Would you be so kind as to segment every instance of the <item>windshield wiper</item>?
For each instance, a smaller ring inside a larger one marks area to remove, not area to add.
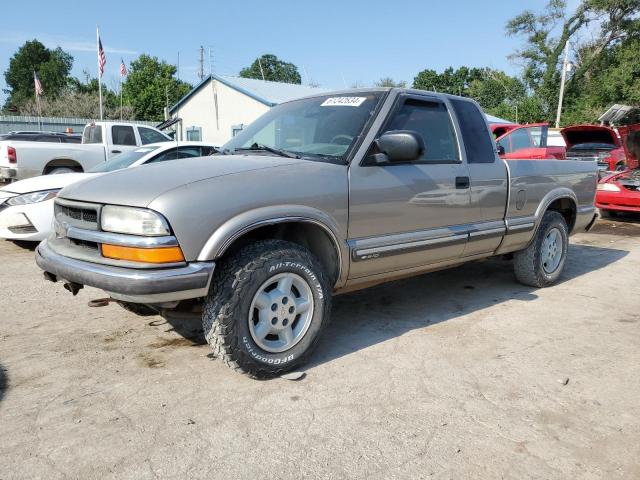
[[[262,144],[255,143],[248,147],[236,148],[235,151],[256,151],[261,150],[265,151],[281,156],[289,158],[301,159],[300,155],[284,150]]]

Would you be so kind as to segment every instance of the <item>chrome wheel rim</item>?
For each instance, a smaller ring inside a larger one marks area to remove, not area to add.
[[[292,348],[303,338],[311,323],[314,307],[312,289],[304,278],[294,273],[286,272],[271,277],[260,286],[253,298],[249,312],[249,328],[252,338],[258,347],[268,352],[275,353],[283,352]]]
[[[547,234],[543,240],[541,254],[541,262],[545,273],[550,274],[554,273],[559,267],[563,254],[563,239],[561,233],[558,228],[552,228]]]

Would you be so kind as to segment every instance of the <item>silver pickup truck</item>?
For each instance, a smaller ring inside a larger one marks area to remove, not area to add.
[[[280,103],[227,143],[219,155],[123,170],[71,185],[60,192],[55,204],[55,233],[37,247],[36,259],[49,281],[61,280],[73,294],[85,284],[102,289],[125,308],[141,315],[187,307],[201,311],[205,334],[216,355],[233,368],[257,377],[271,377],[298,366],[308,357],[329,319],[331,295],[491,256],[512,255],[517,279],[528,286],[544,287],[556,282],[566,261],[569,234],[589,229],[595,220],[596,164],[591,162],[547,160],[500,160],[482,110],[470,99],[415,90],[395,89],[356,89]]]

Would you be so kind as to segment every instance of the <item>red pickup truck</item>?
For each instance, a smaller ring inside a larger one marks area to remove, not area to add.
[[[615,130],[606,126],[594,125],[574,125],[560,130],[566,144],[566,154],[567,158],[596,161],[600,170],[611,171],[622,171],[627,168],[625,151],[618,135]],[[619,131],[626,127],[618,127]]]
[[[596,204],[603,216],[608,216],[616,212],[640,212],[640,124],[637,124],[618,128],[621,138],[622,148],[626,156],[628,169],[605,177],[598,183],[596,195]]]
[[[549,123],[542,123],[522,125],[514,124],[502,124],[496,123],[490,125],[493,134],[498,147],[498,151],[501,158],[508,159],[565,159],[565,148],[561,146],[549,146],[547,142]]]

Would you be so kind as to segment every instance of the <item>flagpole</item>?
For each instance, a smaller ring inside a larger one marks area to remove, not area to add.
[[[120,119],[122,122],[123,118],[123,100],[122,81],[122,73],[120,76]]]
[[[42,131],[41,109],[40,102],[40,94],[39,96],[36,80],[37,82],[37,78],[35,70],[34,71],[34,87],[36,100],[36,104],[38,115],[38,122],[39,130]]]
[[[100,65],[100,58],[99,45],[100,41],[99,32],[99,28],[98,26],[96,30],[97,36],[98,61],[98,73],[99,95],[99,107],[100,119],[102,122],[103,118],[103,111],[102,94],[101,81],[102,77]]]

